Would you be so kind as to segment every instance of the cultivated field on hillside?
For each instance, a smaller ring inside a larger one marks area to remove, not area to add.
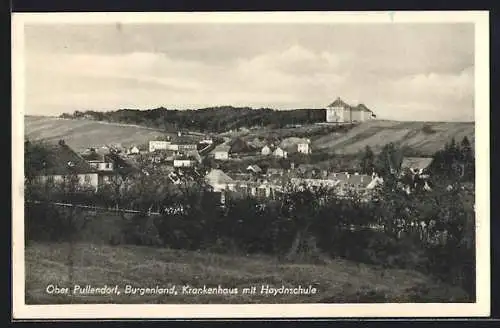
[[[371,121],[359,125],[341,135],[326,135],[313,139],[313,148],[329,150],[339,154],[353,154],[364,150],[365,146],[370,146],[374,151],[378,151],[386,144],[392,142],[401,146],[407,146],[412,150],[422,155],[430,156],[439,150],[443,149],[445,143],[450,142],[453,137],[459,142],[466,136],[474,146],[475,134],[475,130],[474,123],[436,122],[408,122],[386,121]]]
[[[25,136],[32,140],[41,139],[49,141],[55,141],[62,139],[75,150],[80,151],[92,146],[100,146],[108,144],[120,144],[125,147],[136,145],[147,144],[149,140],[154,139],[165,134],[158,130],[139,126],[101,122],[89,120],[76,120],[47,117],[25,116]]]
[[[339,259],[320,264],[296,263],[281,263],[272,257],[262,256],[233,256],[202,252],[183,251],[159,248],[132,246],[113,246],[85,243],[74,244],[74,276],[72,283],[68,282],[68,271],[67,260],[69,243],[33,243],[25,248],[26,264],[26,304],[91,303],[271,303],[347,303],[402,302],[466,302],[467,296],[460,288],[447,286],[419,273],[407,270],[385,269]],[[119,285],[120,295],[102,296],[59,296],[46,293],[48,284],[56,284],[60,287],[70,287],[76,284],[98,287]],[[281,295],[273,296],[261,293],[262,285],[277,286],[308,288],[309,284],[318,291],[312,295]],[[206,287],[238,288],[239,293],[232,296],[183,294],[182,289],[184,285],[201,288]],[[169,287],[176,284],[177,295],[126,295],[124,289],[127,284],[141,288]],[[242,289],[256,285],[257,294],[242,294]]]

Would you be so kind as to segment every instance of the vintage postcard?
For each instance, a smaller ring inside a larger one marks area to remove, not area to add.
[[[13,152],[13,311],[14,319],[195,318],[463,317],[488,316],[490,311],[489,124],[489,12],[445,12],[49,13],[12,14]]]

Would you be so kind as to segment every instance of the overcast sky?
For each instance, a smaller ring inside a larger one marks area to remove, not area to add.
[[[280,108],[323,108],[339,96],[351,104],[364,103],[381,118],[403,120],[469,121],[474,119],[473,97],[474,93],[474,26],[470,24],[234,24],[185,24],[97,25],[25,25],[26,91],[26,115],[55,115],[76,110],[114,110],[122,108],[150,109],[162,106],[180,109],[225,105]]]

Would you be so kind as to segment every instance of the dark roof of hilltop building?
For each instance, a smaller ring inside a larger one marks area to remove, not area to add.
[[[359,110],[367,112],[372,112],[366,105],[361,103],[362,104],[359,104],[356,108]]]
[[[356,106],[352,106],[343,101],[339,96],[336,100],[326,107],[342,107],[348,109],[349,109],[352,111],[362,111],[366,112],[373,113],[365,104],[361,103]]]
[[[43,160],[42,167],[43,167],[39,172],[40,175],[65,175],[80,174],[97,173],[97,170],[93,169],[85,160],[62,141],[56,144],[46,143],[40,146],[44,149],[45,153]]]
[[[347,108],[352,107],[345,102],[339,97],[329,105],[326,107],[345,107]]]

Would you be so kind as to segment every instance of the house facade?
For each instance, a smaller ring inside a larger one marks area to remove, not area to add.
[[[272,152],[272,148],[267,145],[265,145],[261,150],[261,154],[266,156],[271,154]]]
[[[326,122],[331,123],[341,123],[362,122],[370,120],[376,118],[375,114],[363,104],[360,104],[356,106],[352,106],[343,101],[339,96],[336,100],[326,107]]]
[[[152,140],[154,141],[149,141],[149,152],[153,152],[157,150],[167,150],[169,145],[172,143],[169,141],[164,141]]]
[[[302,142],[297,144],[297,150],[299,153],[306,154],[311,154],[311,151],[310,142]]]
[[[196,161],[192,159],[174,159],[173,164],[174,167],[192,167],[196,166],[197,161]]]
[[[214,149],[214,158],[217,160],[228,160],[229,158],[229,153],[230,147],[226,145],[222,145],[217,147]]]
[[[280,147],[278,147],[274,150],[273,155],[276,157],[283,158],[287,158],[288,154],[287,151],[286,151]]]
[[[97,191],[99,186],[99,171],[93,167],[61,140],[58,144],[47,144],[43,146],[46,154],[41,162],[42,167],[36,174],[35,180],[39,183],[53,183],[57,185],[61,185],[67,183],[74,183],[83,188]]]
[[[140,153],[140,149],[136,146],[132,146],[129,150],[129,154],[138,154]]]
[[[88,152],[81,154],[81,157],[94,169],[100,172],[112,172],[114,169],[114,164],[112,160],[105,154],[99,153],[92,147]]]

